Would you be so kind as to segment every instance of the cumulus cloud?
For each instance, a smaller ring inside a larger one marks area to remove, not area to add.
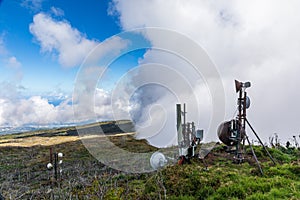
[[[72,119],[72,110],[70,105],[66,104],[62,104],[56,107],[48,103],[48,100],[39,96],[34,96],[27,99],[14,100],[6,99],[1,99],[1,109],[2,111],[0,121],[0,125],[8,124],[12,126],[21,126],[25,124],[37,124],[41,125],[57,123],[65,123],[70,122],[70,119]],[[58,112],[62,110],[65,112]]]
[[[21,6],[22,6],[26,8],[36,12],[37,11],[41,9],[42,7],[43,0],[24,0],[23,2],[22,0]]]
[[[99,43],[93,40],[88,40],[84,34],[80,33],[77,29],[72,27],[68,21],[57,21],[50,16],[43,13],[38,13],[33,18],[33,23],[31,23],[29,27],[30,31],[35,37],[36,40],[40,43],[42,51],[43,52],[57,53],[59,63],[66,67],[72,67],[80,65],[83,60],[88,53]]]
[[[76,120],[79,118],[74,118],[74,113],[73,108],[79,105],[77,104],[72,105],[72,99],[66,98],[57,105],[52,104],[49,99],[41,96],[33,96],[29,98],[20,98],[19,93],[13,85],[9,84],[1,86],[1,89],[11,89],[10,94],[0,93],[0,126],[21,127],[25,125],[61,125],[73,123],[85,122],[81,120]],[[95,92],[95,97],[94,113],[97,117],[97,120],[100,121],[112,119],[112,113],[110,101],[110,93],[107,92],[101,89],[97,89]],[[93,116],[89,116],[84,120],[88,121],[94,119]],[[81,111],[89,114],[87,110],[82,109]],[[15,98],[16,94],[19,98]],[[83,112],[82,115],[87,116]]]
[[[14,83],[15,84],[21,81],[23,77],[22,64],[16,57],[11,55],[9,51],[7,49],[5,45],[4,38],[4,32],[1,36],[0,34],[0,57],[1,57],[3,62],[3,66],[11,72],[9,73],[10,77]],[[7,80],[3,83],[0,84],[2,85],[6,85],[7,81]]]
[[[236,107],[236,95],[234,91],[233,80],[238,79],[242,81],[250,80],[253,86],[247,91],[252,100],[252,105],[249,111],[249,119],[265,141],[275,132],[279,132],[279,136],[284,141],[299,131],[297,115],[300,111],[298,104],[300,96],[297,92],[300,81],[297,75],[300,71],[299,65],[300,59],[298,53],[300,49],[300,15],[297,9],[300,5],[300,2],[295,0],[287,2],[279,1],[256,1],[201,1],[195,0],[187,1],[181,0],[177,1],[169,0],[164,1],[130,0],[115,0],[110,13],[117,13],[121,26],[125,30],[141,27],[161,27],[177,31],[186,35],[202,46],[207,52],[216,65],[221,75],[226,94],[226,118],[231,119]],[[150,51],[144,59],[148,62],[162,62],[167,57],[163,54]],[[159,36],[148,34],[144,34],[154,45],[162,42]],[[169,59],[167,64],[171,66],[178,66],[177,60]],[[211,111],[200,113],[205,116]],[[183,71],[186,66],[182,65]],[[208,134],[217,134],[213,132]]]
[[[3,81],[1,82],[0,83],[0,98],[3,99],[17,99],[19,96],[21,92],[24,88],[20,85],[19,85],[15,82]]]
[[[51,12],[56,16],[63,16],[64,15],[64,11],[62,9],[54,7],[51,7]]]
[[[13,68],[15,68],[16,69],[21,67],[22,65],[17,59],[15,56],[11,56],[13,57],[9,57],[7,61],[7,66]]]

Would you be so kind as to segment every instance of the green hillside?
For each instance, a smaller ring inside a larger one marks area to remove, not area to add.
[[[224,151],[222,145],[216,146],[205,159],[209,168],[206,168],[203,161],[196,158],[191,160],[191,164],[182,165],[172,164],[158,171],[142,174],[131,174],[118,171],[105,166],[89,154],[80,140],[52,145],[56,152],[64,152],[62,180],[54,182],[52,171],[47,171],[46,166],[49,161],[49,146],[36,145],[30,147],[4,146],[0,147],[0,193],[7,199],[300,199],[300,155],[299,150],[291,148],[268,149],[278,163],[274,166],[260,146],[254,148],[263,168],[264,176],[261,175],[250,153],[246,155],[246,161],[239,165],[232,162],[232,156]],[[135,140],[131,134],[120,137],[111,135],[110,140],[121,148],[134,152],[152,152],[157,150],[144,140]]]

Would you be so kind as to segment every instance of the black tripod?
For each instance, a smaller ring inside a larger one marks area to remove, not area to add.
[[[276,164],[275,160],[273,158],[261,140],[251,125],[247,119],[247,117],[245,120],[256,137],[264,149],[266,153],[267,153],[269,157],[272,161],[274,165]],[[249,139],[247,135],[245,136],[249,145],[253,155],[257,164],[262,175],[263,175],[263,172],[258,160],[256,155],[253,149],[253,147],[249,140]]]

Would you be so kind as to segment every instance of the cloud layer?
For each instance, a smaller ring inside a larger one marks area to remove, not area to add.
[[[52,103],[48,98],[40,96],[34,96],[27,98],[18,98],[19,94],[18,88],[14,85],[11,84],[1,85],[1,89],[9,89],[10,93],[6,92],[0,93],[0,127],[6,126],[13,127],[21,127],[25,125],[34,125],[38,126],[55,125],[60,125],[72,123],[78,123],[83,121],[81,120],[78,121],[74,116],[73,108],[79,105],[72,105],[72,98],[64,98],[59,101],[60,103],[56,104]],[[112,113],[110,103],[110,94],[105,91],[100,89],[96,89],[94,93],[95,103],[93,112],[97,115],[97,120],[101,121],[104,120],[112,119]],[[94,119],[93,116],[90,116],[84,120]],[[89,114],[87,110],[82,109],[81,111]],[[60,99],[52,99],[52,101],[58,100]],[[82,115],[87,116],[83,112]]]
[[[180,0],[176,1],[170,0],[163,1],[133,0],[114,0],[114,13],[118,13],[121,25],[124,30],[141,27],[161,27],[177,31],[190,37],[203,47],[218,67],[224,84],[226,95],[226,119],[230,119],[236,107],[236,96],[234,92],[233,80],[238,79],[242,81],[250,80],[253,86],[248,90],[252,103],[249,113],[249,119],[265,141],[276,131],[284,142],[299,131],[298,120],[300,94],[297,92],[300,81],[297,75],[300,71],[300,58],[298,54],[300,50],[300,14],[297,9],[300,5],[299,1],[294,0],[288,2],[267,0],[262,2],[258,0],[252,1],[200,1],[196,0],[186,1]],[[160,62],[166,58],[164,54],[157,54],[149,52],[146,58],[149,62]],[[159,37],[152,35],[147,35],[148,39],[154,44],[161,42]],[[169,60],[168,65],[178,65],[175,61]],[[208,115],[205,111],[202,115]]]

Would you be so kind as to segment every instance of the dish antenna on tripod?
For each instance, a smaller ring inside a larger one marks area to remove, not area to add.
[[[156,170],[163,167],[167,164],[167,160],[165,156],[163,156],[165,155],[159,152],[154,152],[156,153],[153,153],[150,159],[150,164],[153,169]]]
[[[246,123],[254,134],[270,158],[275,165],[275,162],[271,155],[259,137],[250,123],[247,118],[247,110],[250,106],[250,99],[247,95],[246,89],[252,86],[250,82],[245,82],[245,83],[235,80],[235,89],[238,94],[238,114],[236,118],[229,121],[224,122],[219,126],[217,131],[219,139],[226,145],[230,148],[235,146],[235,154],[234,159],[237,163],[241,163],[244,159],[245,147],[245,141],[249,142],[248,143],[254,158],[260,170],[261,174],[263,174],[263,172],[252,146],[246,133]]]

